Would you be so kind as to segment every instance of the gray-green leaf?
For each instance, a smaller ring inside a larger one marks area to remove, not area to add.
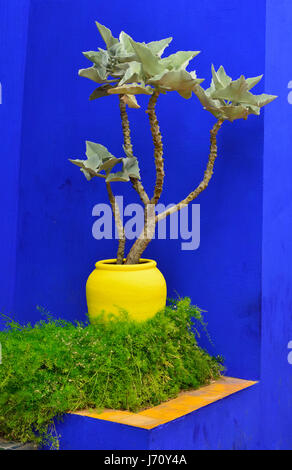
[[[151,51],[151,52],[159,57],[161,57],[161,56],[166,48],[174,38],[170,37],[165,39],[164,39],[147,43],[146,45]]]
[[[139,179],[140,177],[140,173],[139,169],[138,160],[134,157],[128,157],[123,159],[123,170],[115,173],[111,173],[107,174],[106,181],[107,182],[114,182],[118,181],[127,182],[131,179],[129,178],[135,178]]]
[[[102,37],[108,48],[112,47],[115,44],[119,42],[117,38],[114,38],[109,28],[108,28],[101,24],[96,21],[96,25]]]
[[[119,86],[120,86],[126,83],[141,82],[142,80],[142,68],[141,63],[140,63],[136,61],[132,61],[134,62],[130,62],[128,67],[124,75],[121,80],[120,79]]]
[[[188,99],[191,97],[194,86],[197,85],[203,81],[203,79],[194,78],[194,74],[192,75],[188,72],[184,70],[180,70],[176,71],[171,71],[164,73],[152,78],[149,82],[156,87],[163,90],[173,91],[177,91],[180,95],[186,99]]]
[[[144,74],[150,77],[162,72],[164,68],[162,64],[160,63],[161,61],[147,46],[141,43],[136,42],[130,37],[130,41],[135,52],[138,58],[141,63]]]
[[[82,77],[88,78],[93,81],[97,83],[106,83],[107,81],[106,76],[99,70],[95,67],[94,66],[89,68],[79,70],[78,75]]]
[[[100,174],[101,171],[110,172],[113,167],[124,159],[120,158],[115,158],[103,145],[95,143],[90,141],[86,141],[86,152],[87,160],[83,160],[77,159],[74,160],[70,159],[69,161],[74,164],[80,167],[87,179],[91,179],[95,176],[104,176]]]
[[[261,80],[262,76],[246,78],[242,75],[238,80],[233,81],[226,73],[222,66],[216,71],[212,65],[212,80],[210,88],[206,90],[199,86],[194,86],[194,91],[204,108],[211,112],[215,116],[219,119],[232,121],[241,118],[246,119],[251,114],[260,115],[260,108],[273,101],[277,96],[264,94],[260,95],[253,95],[249,90],[255,86]]]
[[[232,82],[224,88],[221,88],[213,92],[212,97],[216,99],[223,99],[235,103],[243,103],[251,105],[256,105],[257,103],[256,97],[248,91],[248,86],[244,76],[242,76],[237,80]]]
[[[179,51],[165,58],[161,59],[161,62],[167,69],[172,70],[178,70],[185,69],[188,65],[190,61],[200,53],[200,51]]]

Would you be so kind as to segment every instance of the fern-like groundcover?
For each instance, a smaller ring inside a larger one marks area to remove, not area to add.
[[[89,408],[109,408],[135,411],[156,405],[178,395],[180,391],[202,386],[219,377],[223,367],[221,358],[211,356],[197,345],[197,338],[201,327],[205,328],[201,310],[191,305],[190,299],[186,298],[170,304],[153,318],[143,323],[137,323],[130,321],[126,314],[119,318],[112,317],[107,323],[101,316],[94,325],[74,323],[48,317],[35,325],[22,326],[9,320],[4,331],[0,332],[0,342],[2,346],[2,363],[0,367],[0,435],[5,438],[14,440],[40,442],[48,439],[53,441],[52,426],[54,417],[61,417],[66,412]]]

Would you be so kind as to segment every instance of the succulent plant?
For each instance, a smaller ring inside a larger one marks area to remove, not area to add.
[[[112,155],[105,146],[90,141],[86,141],[86,152],[87,160],[73,159],[68,160],[79,167],[81,172],[84,174],[87,180],[91,180],[94,176],[105,178],[106,182],[121,181],[127,182],[131,177],[140,179],[140,173],[137,158],[125,149],[124,149],[127,156],[124,158],[117,158]],[[119,163],[122,163],[123,169],[115,173],[110,171]]]
[[[195,92],[204,108],[212,113],[217,119],[233,121],[241,118],[246,119],[251,114],[259,115],[262,107],[276,99],[277,96],[265,94],[257,95],[253,95],[250,91],[253,87],[259,83],[263,75],[246,79],[243,75],[238,79],[234,81],[226,73],[222,65],[216,72],[212,64],[212,81],[209,88],[205,90],[200,86],[195,86]]]
[[[90,100],[113,94],[130,95],[142,94],[151,95],[156,88],[161,92],[176,91],[185,98],[190,98],[194,86],[200,84],[203,80],[197,78],[195,71],[189,73],[185,70],[191,59],[198,55],[199,51],[179,51],[164,58],[160,58],[164,51],[171,41],[172,37],[148,43],[135,42],[129,35],[122,31],[119,35],[119,39],[114,37],[109,29],[97,22],[96,23],[100,33],[107,46],[106,50],[100,48],[96,51],[90,51],[82,53],[93,63],[91,67],[79,70],[79,75],[89,79],[101,85],[90,95]],[[124,100],[128,106],[135,108],[139,107],[137,100],[129,97]]]
[[[109,29],[99,23],[96,23],[107,48],[83,53],[93,63],[91,67],[79,71],[79,75],[87,78],[99,84],[90,97],[91,101],[104,96],[118,95],[123,132],[125,157],[115,157],[103,145],[86,141],[86,160],[70,160],[73,164],[77,165],[88,180],[96,176],[104,178],[119,236],[119,245],[117,253],[117,264],[137,264],[154,235],[157,222],[188,205],[206,189],[213,175],[215,161],[217,157],[217,135],[224,121],[246,118],[251,114],[259,115],[262,107],[274,100],[276,96],[267,94],[255,95],[249,91],[260,82],[263,75],[246,79],[243,75],[235,81],[228,76],[222,65],[216,72],[212,65],[212,79],[210,87],[205,90],[201,87],[202,79],[198,79],[195,71],[190,72],[186,70],[190,61],[198,55],[199,51],[180,51],[165,57],[161,56],[172,40],[172,37],[148,43],[135,42],[125,31],[120,33],[119,38],[115,38]],[[170,91],[177,91],[184,99],[190,99],[193,93],[197,96],[204,108],[212,113],[217,119],[210,131],[210,150],[207,165],[201,182],[181,201],[155,216],[155,207],[162,193],[164,181],[164,166],[162,138],[155,109],[159,95]],[[136,98],[140,94],[149,95],[147,110],[154,147],[154,159],[156,174],[153,196],[149,197],[141,182],[138,161],[133,154],[129,121],[126,106],[133,108],[140,108]],[[120,181],[125,182],[130,180],[144,205],[145,225],[140,235],[133,245],[124,262],[126,239],[123,223],[115,197],[111,187],[112,182]],[[122,164],[122,171],[113,171],[117,164]]]

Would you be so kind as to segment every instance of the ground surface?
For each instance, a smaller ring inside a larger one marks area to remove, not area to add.
[[[24,444],[17,442],[12,442],[4,440],[0,438],[0,451],[5,450],[37,450],[36,446],[33,444],[28,444],[30,443]]]

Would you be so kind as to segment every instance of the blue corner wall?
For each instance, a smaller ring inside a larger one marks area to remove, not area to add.
[[[254,412],[258,405],[260,384],[258,384],[249,389],[240,391],[207,406],[149,430],[132,426],[89,417],[71,414],[65,415],[62,421],[55,421],[55,427],[57,434],[62,437],[59,442],[60,450],[152,450],[245,450],[249,449],[256,450],[260,449],[259,438],[259,424],[257,416]]]
[[[196,251],[181,251],[181,240],[153,241],[145,255],[156,259],[167,280],[169,295],[186,295],[207,312],[206,317],[215,346],[209,352],[222,354],[226,358],[227,373],[241,378],[261,379],[261,400],[250,405],[256,414],[259,433],[254,440],[260,448],[283,448],[291,445],[292,420],[287,413],[291,411],[292,369],[287,360],[287,343],[292,340],[291,321],[291,280],[292,275],[291,214],[292,207],[290,153],[291,108],[287,100],[290,65],[292,6],[289,1],[257,0],[215,0],[208,2],[152,0],[145,5],[129,0],[127,6],[115,0],[109,4],[88,0],[0,0],[0,78],[4,101],[0,108],[1,155],[5,171],[1,172],[1,213],[0,252],[1,261],[0,308],[22,322],[39,320],[38,304],[47,308],[51,313],[72,320],[85,318],[86,307],[84,285],[96,260],[114,256],[116,245],[112,240],[95,241],[92,236],[92,208],[96,203],[108,201],[102,181],[87,182],[66,159],[83,156],[85,139],[103,143],[114,154],[119,154],[123,142],[116,97],[89,102],[88,97],[95,83],[78,77],[77,69],[89,65],[80,51],[101,47],[102,43],[94,24],[95,19],[109,26],[116,35],[123,28],[139,42],[174,36],[169,53],[179,49],[202,50],[193,65],[199,76],[210,82],[210,66],[224,64],[228,73],[237,78],[242,73],[251,77],[265,72],[265,82],[258,86],[258,93],[264,91],[279,95],[278,101],[270,105],[265,116],[225,125],[219,137],[219,157],[216,163],[215,177],[209,187],[196,202],[201,204],[201,245]],[[186,101],[174,93],[160,98],[157,110],[164,138],[167,177],[162,202],[169,203],[182,199],[201,179],[207,160],[209,133],[213,120],[193,98]],[[142,109],[129,111],[136,154],[140,159],[145,186],[151,193],[154,177],[151,138],[144,109],[146,101],[142,99]],[[138,202],[130,188],[122,183],[115,183],[114,192],[125,196],[125,202]],[[241,417],[238,424],[244,434],[247,424]],[[208,345],[202,337],[202,346]]]
[[[259,406],[259,394],[260,386],[258,384],[249,389],[236,393],[200,409],[181,418],[175,420],[151,430],[149,442],[149,448],[152,450],[223,450],[257,450],[261,448],[258,416],[254,411]]]
[[[55,425],[58,436],[62,436],[59,442],[60,450],[133,450],[149,450],[150,433],[145,429],[139,428],[112,422],[99,420],[94,418],[87,417],[71,414],[73,415],[67,415],[60,421],[56,420]],[[50,450],[49,446],[43,450]]]
[[[292,365],[288,361],[288,355],[292,348],[287,350],[292,338],[292,174],[291,142],[292,114],[291,100],[288,101],[288,86],[292,78],[291,58],[292,36],[292,3],[288,0],[277,2],[270,0],[267,2],[266,77],[266,87],[273,90],[279,97],[272,109],[267,109],[265,116],[265,140],[263,186],[263,238],[262,251],[263,255],[262,280],[262,341],[261,364],[261,433],[263,445],[267,448],[292,449]]]
[[[19,185],[19,169],[21,146],[25,67],[26,63],[29,5],[28,0],[20,0],[16,2],[0,0],[0,136],[1,167],[0,178],[0,203],[1,219],[0,242],[1,246],[0,251],[1,268],[0,273],[0,311],[12,312],[14,308],[14,293],[16,274],[17,232]]]

